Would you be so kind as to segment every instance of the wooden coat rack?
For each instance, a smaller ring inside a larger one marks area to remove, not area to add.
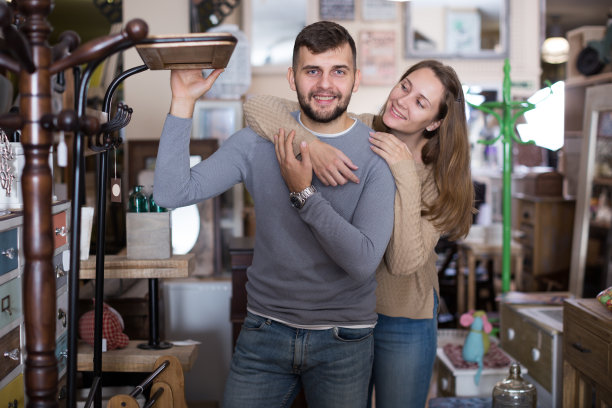
[[[55,353],[55,322],[56,298],[55,274],[52,263],[54,235],[51,212],[53,179],[48,162],[54,131],[74,132],[75,136],[75,150],[81,150],[75,157],[82,155],[81,135],[95,135],[101,128],[96,118],[86,116],[83,109],[66,109],[58,114],[53,113],[51,107],[51,77],[73,67],[105,58],[110,54],[130,47],[148,35],[147,23],[139,19],[131,20],[119,34],[101,37],[79,46],[80,39],[75,32],[67,31],[60,35],[58,44],[49,47],[48,38],[52,30],[47,18],[54,3],[50,0],[20,0],[9,3],[0,3],[0,27],[4,36],[2,47],[6,53],[0,54],[0,67],[18,75],[20,100],[19,113],[0,114],[0,126],[15,129],[22,129],[21,136],[25,159],[24,169],[21,177],[23,196],[23,243],[25,262],[23,273],[24,324],[26,332],[25,389],[29,407],[55,407],[58,377]],[[78,271],[80,254],[80,200],[72,199],[71,271]],[[74,344],[68,344],[68,366],[76,366],[76,348]],[[72,273],[69,292],[78,286],[78,273]],[[68,328],[68,337],[76,340],[76,323]],[[80,185],[81,172],[74,172],[75,186]],[[68,369],[68,386],[75,381]],[[74,197],[82,197],[83,192],[76,188]]]

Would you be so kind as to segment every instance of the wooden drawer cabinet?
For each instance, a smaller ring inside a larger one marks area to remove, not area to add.
[[[513,228],[521,232],[522,236],[519,240],[523,247],[525,255],[524,273],[526,289],[534,291],[539,290],[566,290],[570,266],[575,201],[557,197],[538,197],[521,194],[514,194],[513,199]],[[552,283],[557,286],[549,287]]]
[[[18,228],[10,228],[12,229],[0,232],[0,276],[18,268],[19,251],[18,242]]]
[[[9,324],[21,318],[23,314],[22,311],[22,295],[21,278],[17,277],[5,283],[0,286],[0,330]]]
[[[596,408],[612,407],[612,313],[608,310],[595,299],[571,299],[564,302],[564,347],[563,351],[564,367],[564,384],[563,407],[567,408],[598,407]]]
[[[68,317],[67,313],[68,311],[68,291],[65,287],[61,294],[57,297],[56,304],[56,310],[57,308],[56,317],[56,338],[63,334],[67,329],[67,321]]]
[[[6,377],[13,370],[20,365],[21,361],[20,332],[20,327],[18,326],[11,330],[0,338],[0,381]]]
[[[65,253],[69,258],[69,251],[64,251],[57,254],[53,257],[53,265],[56,276],[56,290],[60,291],[66,284],[68,277],[68,273],[64,267],[64,259]]]
[[[68,234],[68,222],[67,211],[61,211],[52,215],[53,222],[53,229],[55,233],[54,238],[54,245],[55,249],[67,244]]]
[[[25,398],[24,385],[23,374],[18,374],[15,378],[11,380],[4,386],[0,388],[0,407],[4,408],[9,407],[15,407],[20,408],[25,407]]]

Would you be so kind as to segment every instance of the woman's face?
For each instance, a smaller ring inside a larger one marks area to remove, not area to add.
[[[440,125],[440,121],[436,119],[438,115],[439,107],[445,92],[443,85],[430,68],[421,68],[411,73],[397,84],[391,91],[383,115],[383,122],[399,136],[404,135],[422,134],[424,129],[431,131],[436,129]]]

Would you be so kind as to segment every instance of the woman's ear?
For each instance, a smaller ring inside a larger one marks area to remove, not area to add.
[[[426,130],[430,132],[431,132],[437,129],[441,124],[441,120],[439,120],[434,122],[433,122],[426,127]]]

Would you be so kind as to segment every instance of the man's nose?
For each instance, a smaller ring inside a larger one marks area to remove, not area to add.
[[[330,87],[331,83],[331,78],[329,73],[323,73],[320,77],[318,85],[321,87],[326,88]]]

